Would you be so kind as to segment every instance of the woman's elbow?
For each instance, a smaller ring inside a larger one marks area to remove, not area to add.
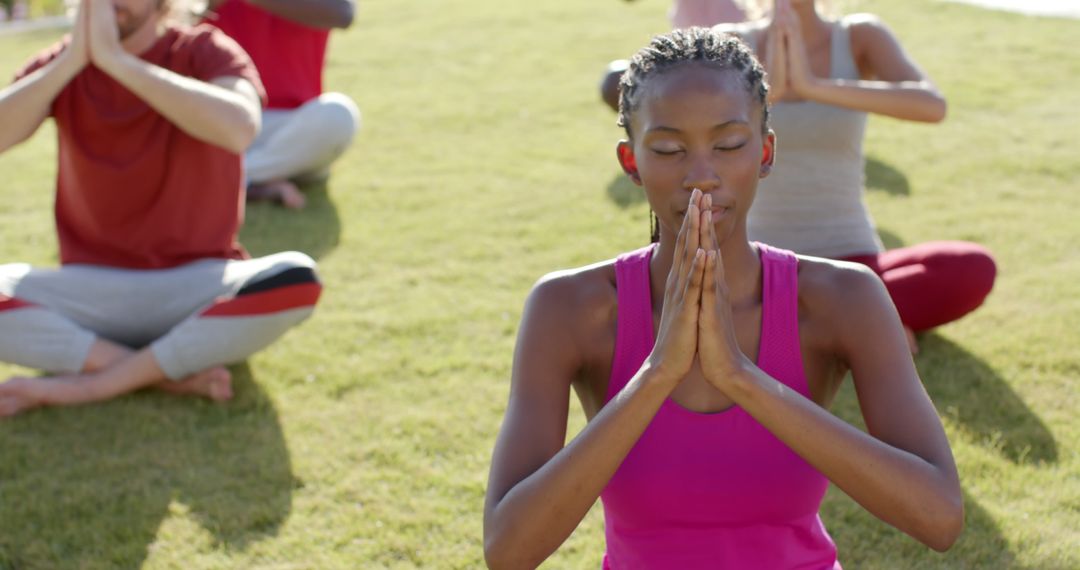
[[[485,539],[484,544],[484,557],[487,568],[494,570],[500,570],[506,568],[511,568],[511,564],[506,560],[503,552],[490,540]]]
[[[962,499],[958,497],[940,512],[933,514],[924,525],[921,533],[917,538],[927,546],[938,552],[944,552],[950,549],[958,539],[964,529],[964,509]]]
[[[923,84],[922,89],[924,90],[922,98],[918,105],[912,108],[913,114],[912,119],[920,122],[933,123],[940,123],[945,119],[947,112],[947,104],[946,100],[936,88],[931,85]]]
[[[492,570],[514,569],[523,567],[519,560],[515,560],[513,549],[507,547],[504,540],[501,539],[496,532],[485,532],[484,543],[484,556],[487,567]]]
[[[523,546],[506,528],[496,528],[496,525],[485,525],[484,534],[484,556],[487,567],[493,570],[511,570],[535,568],[541,564],[545,557]]]
[[[945,99],[939,95],[936,96],[928,107],[926,121],[930,123],[940,123],[946,118],[947,112],[947,103]]]

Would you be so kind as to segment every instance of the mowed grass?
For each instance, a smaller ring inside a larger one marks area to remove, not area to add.
[[[318,258],[327,291],[315,317],[236,370],[239,397],[225,406],[144,393],[85,408],[40,411],[0,423],[0,569],[75,568],[473,568],[482,566],[482,504],[491,447],[505,407],[515,331],[529,286],[543,273],[610,257],[647,241],[647,210],[636,188],[621,180],[612,149],[621,132],[595,92],[605,62],[628,54],[666,27],[666,2],[500,2],[445,0],[438,3],[361,3],[355,27],[333,37],[326,85],[355,97],[364,115],[362,131],[326,188],[312,188],[309,209],[298,215],[265,205],[249,208],[242,238],[254,255],[299,248]],[[939,239],[973,239],[993,249],[1001,270],[993,295],[976,314],[925,337],[917,366],[944,420],[958,461],[967,505],[967,530],[949,553],[936,554],[879,522],[839,492],[830,492],[822,512],[846,568],[1080,568],[1080,426],[1076,383],[1080,370],[1080,227],[1075,218],[1080,208],[1080,116],[1073,97],[1080,89],[1080,61],[1074,48],[1080,22],[1029,18],[930,1],[888,2],[882,0],[845,3],[881,15],[949,97],[949,119],[937,127],[873,118],[868,143],[868,200],[888,245]],[[48,124],[30,142],[1,156],[0,260],[49,265],[56,261],[51,209],[56,135]],[[604,548],[600,509],[596,508],[546,568],[597,568]],[[0,38],[0,76],[8,77],[25,59],[59,37],[46,33]],[[834,407],[837,414],[858,424],[856,399],[847,387]],[[573,403],[571,435],[584,424]],[[28,371],[0,364],[0,377]]]

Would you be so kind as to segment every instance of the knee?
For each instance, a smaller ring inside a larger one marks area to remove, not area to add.
[[[602,100],[611,108],[617,112],[619,108],[620,90],[619,86],[622,77],[628,67],[628,60],[616,60],[609,65],[600,83],[600,92]]]
[[[0,295],[6,295],[13,298],[15,290],[22,279],[31,272],[32,268],[29,264],[23,263],[11,263],[7,264],[0,264]]]
[[[252,293],[291,288],[306,291],[303,295],[307,298],[312,298],[312,306],[323,288],[318,274],[316,262],[309,255],[295,251],[290,251],[276,254],[266,257],[267,266],[257,277],[249,282],[238,292],[237,297]]]
[[[964,303],[972,308],[979,306],[991,292],[996,278],[997,268],[996,263],[990,251],[981,245],[969,242],[956,241],[944,243],[942,247],[948,251],[948,255],[941,257],[942,261],[948,263],[949,280],[956,292],[957,297],[962,299]]]
[[[317,100],[318,110],[318,121],[321,133],[329,139],[334,140],[335,145],[348,145],[360,128],[361,120],[361,114],[354,101],[344,94],[338,93],[324,93]]]
[[[988,296],[992,289],[996,278],[997,269],[995,260],[990,252],[980,246],[975,246],[979,249],[968,254],[966,262],[968,266],[967,271],[972,282],[973,295],[977,295],[980,303]]]
[[[302,276],[308,282],[319,283],[319,278],[317,268],[317,263],[313,258],[306,254],[298,251],[289,251],[276,254],[274,266],[279,272],[290,271]]]

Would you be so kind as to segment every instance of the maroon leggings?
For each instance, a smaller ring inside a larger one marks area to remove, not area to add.
[[[988,250],[974,243],[958,241],[937,241],[886,251],[878,254],[847,257],[843,260],[865,264],[881,277],[905,325],[917,332],[926,330],[958,319],[980,306],[992,288],[996,274],[996,265]]]

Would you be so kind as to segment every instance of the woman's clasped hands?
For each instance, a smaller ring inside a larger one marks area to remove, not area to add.
[[[769,81],[769,102],[772,103],[785,98],[807,98],[807,90],[816,78],[811,69],[803,37],[801,24],[798,16],[790,4],[790,0],[775,0],[774,9],[769,24],[766,29],[765,66]]]
[[[655,345],[647,362],[672,382],[680,380],[690,372],[696,361],[709,384],[722,391],[753,365],[739,347],[735,332],[728,287],[724,274],[723,260],[712,219],[712,198],[694,188],[676,240],[671,269],[666,282],[662,312]]]

